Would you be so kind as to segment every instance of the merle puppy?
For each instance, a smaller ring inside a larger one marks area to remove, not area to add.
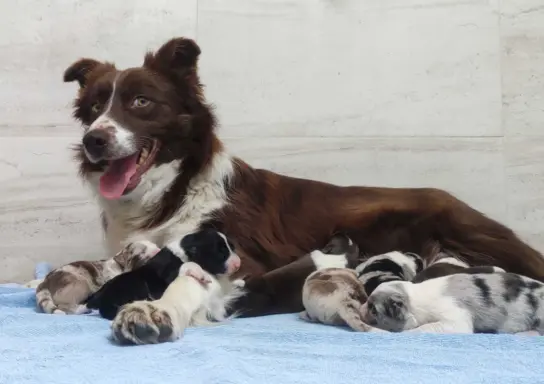
[[[511,273],[500,273],[472,274],[461,273],[432,279],[416,284],[404,281],[395,281],[382,284],[372,293],[361,309],[363,319],[366,323],[388,331],[397,332],[401,331],[435,333],[544,333],[544,283],[529,278]]]
[[[163,248],[144,265],[130,272],[119,275],[108,282],[99,290],[87,299],[86,306],[90,309],[98,309],[101,316],[107,319],[112,320],[123,305],[140,300],[159,300],[169,285],[181,274],[190,275],[205,285],[209,281],[203,270],[213,275],[231,274],[240,268],[240,259],[234,252],[234,246],[223,234],[211,229],[205,229],[195,233],[187,235],[177,244],[169,244]]]

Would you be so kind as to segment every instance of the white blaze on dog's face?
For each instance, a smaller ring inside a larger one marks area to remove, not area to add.
[[[363,305],[362,310],[364,321],[373,326],[393,332],[399,332],[413,326],[414,320],[410,313],[410,305],[409,298],[404,286],[405,282],[386,282],[378,286],[369,297],[366,303]]]
[[[166,173],[165,169],[176,168],[183,162],[182,167],[188,167],[196,174],[208,159],[203,158],[202,145],[213,146],[212,142],[201,142],[210,135],[199,126],[213,127],[213,117],[203,103],[202,91],[197,73],[197,64],[200,48],[191,39],[177,38],[168,42],[155,52],[146,55],[143,66],[119,71],[113,64],[86,58],[75,62],[65,71],[64,80],[68,82],[77,81],[80,87],[74,106],[74,117],[80,121],[84,128],[82,139],[77,149],[81,175],[97,184],[99,194],[108,200],[116,200],[135,192],[141,184],[172,182],[177,172]]]

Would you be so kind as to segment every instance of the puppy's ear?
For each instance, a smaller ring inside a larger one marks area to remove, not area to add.
[[[102,63],[93,59],[84,58],[77,61],[67,68],[64,73],[63,78],[64,82],[70,82],[77,81],[81,88],[85,87],[87,79],[88,74],[104,63]]]
[[[178,38],[174,38],[166,43],[154,53],[148,53],[145,58],[144,62],[144,66],[166,74],[177,73],[184,73],[196,71],[197,62],[201,51],[199,47],[194,40],[186,38],[180,37]]]

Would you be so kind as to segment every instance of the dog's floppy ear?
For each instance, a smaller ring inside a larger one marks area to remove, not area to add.
[[[154,53],[148,53],[145,58],[144,62],[144,66],[163,73],[185,73],[196,70],[197,63],[201,50],[194,40],[181,37],[170,39],[166,43]]]
[[[98,67],[104,64],[94,59],[82,58],[74,63],[65,70],[63,77],[64,82],[70,82],[77,81],[81,88],[85,87],[87,79],[88,74]]]

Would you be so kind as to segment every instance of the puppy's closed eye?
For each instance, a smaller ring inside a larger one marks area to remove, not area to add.
[[[374,317],[376,317],[378,315],[376,307],[373,303],[368,303],[368,310],[370,315]]]
[[[393,318],[398,318],[402,317],[402,313],[404,312],[404,306],[405,308],[404,302],[400,299],[394,297],[390,297],[392,298],[389,298],[386,305],[386,309],[387,315]]]

